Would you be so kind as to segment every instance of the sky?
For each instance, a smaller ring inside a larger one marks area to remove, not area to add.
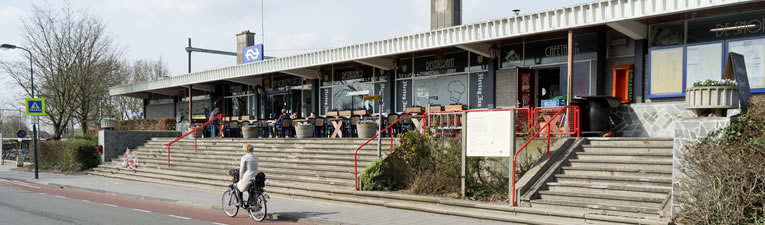
[[[105,21],[107,31],[122,51],[123,58],[130,60],[163,58],[173,76],[187,73],[187,54],[184,49],[187,45],[187,38],[192,38],[192,46],[196,47],[236,52],[236,34],[246,29],[256,33],[256,43],[264,43],[265,55],[279,57],[384,39],[426,31],[430,30],[430,0],[264,0],[261,11],[261,0],[70,0],[74,8],[83,9]],[[512,9],[520,9],[522,14],[557,8],[589,2],[593,0],[463,0],[462,23],[467,24],[512,16]],[[0,0],[0,43],[22,44],[22,19],[31,13],[32,5],[60,7],[65,1],[41,0]],[[23,108],[24,93],[7,73],[0,71],[0,108]],[[192,53],[192,72],[200,71],[235,65],[236,57],[229,56]],[[0,60],[19,59],[25,52],[17,50],[0,51]]]

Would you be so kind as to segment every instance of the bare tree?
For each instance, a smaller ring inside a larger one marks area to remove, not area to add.
[[[124,61],[119,63],[110,74],[110,86],[130,84],[140,82],[157,79],[168,76],[169,72],[166,65],[160,57],[158,60],[146,60],[142,59],[131,62]],[[129,119],[132,113],[142,111],[143,103],[141,99],[122,96],[109,96],[106,92],[102,99],[105,99],[103,111],[106,116],[115,117],[118,119]]]
[[[25,41],[24,46],[32,52],[33,58],[25,61],[33,60],[35,75],[36,90],[38,96],[46,99],[46,116],[53,126],[54,130],[54,138],[59,138],[74,117],[78,118],[84,131],[87,131],[87,121],[93,110],[94,96],[103,92],[106,87],[103,77],[111,69],[116,57],[112,40],[105,32],[105,25],[96,17],[86,12],[73,10],[67,3],[63,8],[55,10],[33,5],[33,13],[23,20],[23,37]],[[16,81],[27,93],[31,92],[27,65],[22,62],[2,62],[2,68],[12,76]]]

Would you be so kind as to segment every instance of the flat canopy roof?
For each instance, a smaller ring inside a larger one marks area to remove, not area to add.
[[[255,77],[278,72],[309,78],[320,78],[318,68],[319,66],[345,62],[356,62],[384,69],[391,69],[396,55],[447,47],[457,47],[479,54],[488,56],[488,49],[493,41],[542,33],[604,25],[626,27],[643,24],[635,21],[654,17],[760,1],[760,0],[605,0],[516,16],[476,23],[456,26],[393,38],[364,43],[250,63],[169,77],[161,79],[112,87],[109,92],[114,96],[120,95],[138,97],[142,93],[187,86],[195,84]]]

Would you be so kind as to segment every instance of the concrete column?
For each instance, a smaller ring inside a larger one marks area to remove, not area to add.
[[[641,40],[634,40],[634,51],[635,49],[634,58],[633,85],[633,98],[635,103],[639,103],[644,102],[644,94],[645,70],[648,68],[645,68],[645,55],[647,51],[647,42],[646,38]]]
[[[573,80],[572,82],[573,68],[573,48],[574,50],[573,43],[573,30],[569,30],[568,33],[568,42],[567,49],[568,53],[567,54],[568,58],[567,67],[567,90],[566,88],[567,96],[567,105],[571,105],[572,95],[572,86]]]
[[[143,99],[143,112],[144,118],[148,118],[147,111],[147,106],[149,103],[149,99]]]
[[[433,30],[460,25],[461,23],[461,0],[431,0],[431,30]]]
[[[606,62],[607,50],[607,31],[599,31],[597,34],[597,55],[596,78],[596,83],[595,81],[596,86],[595,95],[603,95],[607,92],[606,89],[606,77],[609,73]]]
[[[320,97],[320,86],[321,80],[319,79],[312,79],[311,86],[312,87],[311,92],[311,104],[312,112],[313,112],[317,115],[319,115],[320,107],[319,101]]]
[[[490,99],[487,103],[489,109],[494,109],[496,106],[496,75],[497,65],[498,59],[494,58],[490,58],[488,62],[488,70],[486,79],[491,85],[492,90],[488,94],[491,95],[489,99]]]
[[[243,62],[243,48],[245,47],[254,45],[255,41],[255,33],[248,31],[250,30],[246,30],[236,35],[237,43],[236,49],[237,55],[237,64],[242,64]]]

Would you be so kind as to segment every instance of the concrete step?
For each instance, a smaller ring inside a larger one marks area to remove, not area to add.
[[[604,153],[613,152],[638,153],[653,153],[668,154],[672,154],[673,150],[672,146],[664,146],[646,145],[624,146],[600,145],[582,145],[583,152],[600,152]]]
[[[645,160],[650,161],[659,161],[672,160],[672,153],[639,153],[621,152],[615,151],[613,152],[576,152],[575,155],[577,159],[590,160],[614,160],[627,161],[634,160],[641,161]]]
[[[600,194],[633,197],[641,197],[661,199],[666,198],[671,191],[671,188],[667,187],[646,187],[623,185],[603,185],[591,184],[569,183],[547,183],[547,186],[550,191],[557,192],[568,192],[579,193]]]
[[[101,167],[94,169],[95,171],[116,173],[160,179],[171,180],[181,182],[204,184],[216,184],[230,182],[231,177],[227,175],[222,176],[193,173],[178,171],[163,170],[147,168],[140,168],[136,170],[127,170],[115,167]],[[310,177],[284,176],[276,174],[267,174],[267,178],[275,185],[283,181],[286,182],[292,182],[329,185],[338,186],[344,186],[348,187],[353,186],[353,182],[339,181],[332,179],[327,180]],[[226,175],[227,171],[221,171]]]
[[[590,145],[597,145],[620,146],[642,146],[647,145],[668,146],[672,147],[673,143],[673,138],[587,138]]]
[[[279,168],[288,167],[305,169],[310,170],[314,169],[319,170],[343,171],[354,172],[352,161],[350,165],[343,165],[325,164],[309,162],[303,162],[297,163],[292,161],[276,160],[268,160],[270,161],[261,160],[259,163],[259,167],[264,168]],[[216,161],[216,163],[209,162],[202,160],[172,161],[171,159],[170,167],[181,166],[216,169],[224,169],[226,170],[234,168],[239,168],[239,160],[222,163],[220,161]],[[139,158],[138,162],[140,166],[150,167],[151,168],[167,168],[167,159],[153,159]],[[358,172],[360,173],[371,163],[364,162],[358,162]],[[121,159],[113,162],[116,163],[122,162]]]
[[[332,155],[310,154],[278,153],[256,153],[260,158],[285,159],[320,161],[354,161],[354,155]],[[170,154],[171,158],[192,158],[218,160],[240,160],[242,153],[229,154],[210,152],[199,152],[195,153],[192,151],[179,151],[175,152],[171,151]],[[167,158],[167,152],[155,150],[141,149],[133,152],[141,157],[153,157],[158,158],[163,157]],[[355,157],[359,161],[366,161],[371,162],[378,158],[375,155],[366,154]]]
[[[530,201],[533,208],[556,210],[566,210],[575,211],[585,214],[587,214],[630,217],[637,219],[649,219],[658,220],[659,216],[659,210],[655,208],[644,207],[626,206],[614,205],[599,203],[571,202],[555,200],[536,199]]]
[[[357,191],[312,185],[301,185],[294,183],[286,183],[285,186],[270,185],[266,187],[266,193],[328,200],[373,205],[426,212],[492,220],[524,224],[645,224],[666,225],[668,222],[651,219],[646,219],[585,214],[570,211],[560,210],[553,211],[535,208],[525,208],[460,200],[437,200],[424,196],[414,196],[383,192],[369,192]],[[90,172],[94,175],[137,181],[158,183],[195,188],[224,191],[227,184],[197,184],[117,174],[97,172]]]
[[[626,177],[634,177],[657,178],[664,178],[671,177],[672,171],[656,170],[635,169],[617,168],[589,167],[569,167],[562,167],[562,174],[571,175],[596,176]]]
[[[331,144],[309,143],[301,144],[285,143],[283,144],[254,144],[253,146],[255,150],[268,149],[278,150],[285,149],[307,149],[347,151],[353,151],[360,147],[360,144]],[[208,144],[198,143],[196,146],[197,150],[207,148],[222,149],[238,151],[242,151],[242,144],[226,143],[212,143]],[[171,144],[171,148],[175,147],[193,150],[195,146],[194,143],[179,143]],[[150,147],[151,146],[167,149],[167,146],[159,143],[147,143],[142,146]],[[361,149],[376,150],[378,145],[371,143],[362,147]],[[380,147],[384,150],[390,151],[390,145],[383,145]]]
[[[354,165],[353,159],[339,160],[308,160],[290,159],[259,156],[259,164],[275,164],[279,163],[288,164],[297,164],[330,166],[349,167],[352,169]],[[239,159],[235,158],[228,160],[207,159],[173,156],[171,153],[170,158],[171,164],[179,161],[191,163],[222,165],[228,165],[226,166],[234,165],[239,166]],[[158,164],[167,164],[167,155],[156,155],[138,154],[138,162],[141,163],[142,161],[151,160],[163,161]],[[357,161],[359,168],[365,167],[372,163],[369,161]],[[123,156],[119,156],[116,162],[123,162]]]
[[[667,171],[672,171],[672,159],[658,161],[658,160],[651,161],[643,160],[638,161],[630,160],[595,160],[573,159],[569,159],[568,161],[572,167],[587,167],[591,168],[593,167],[614,168],[637,169],[645,169]]]
[[[285,139],[281,138],[277,139],[244,139],[240,138],[230,139],[211,139],[204,138],[195,140],[197,144],[228,144],[241,146],[244,144],[251,144],[255,145],[260,144],[314,144],[337,145],[361,145],[369,139],[347,138],[338,139],[322,138],[308,138],[304,139],[290,138]],[[157,144],[167,144],[175,139],[152,139],[146,142],[148,143]],[[193,144],[195,141],[193,137],[187,137],[174,142],[177,143],[189,143]],[[390,144],[390,138],[382,138],[382,144]],[[392,143],[396,144],[398,143],[396,138],[394,138]],[[369,143],[376,143],[376,139]]]
[[[272,168],[259,166],[259,171],[269,174],[289,176],[306,177],[312,177],[322,179],[333,179],[347,182],[350,181],[351,183],[354,177],[352,171],[344,171],[340,172],[334,171],[328,171],[312,168],[312,169],[288,167],[286,168]],[[165,165],[155,166],[139,165],[139,169],[143,167],[153,169],[173,171],[178,171],[209,175],[214,175],[219,176],[224,173],[227,176],[228,169],[197,167],[182,166],[174,165],[168,169]],[[120,163],[113,163],[112,164],[108,164],[105,166],[121,168]]]
[[[568,192],[548,191],[539,191],[540,197],[542,199],[561,201],[574,202],[600,204],[604,204],[626,206],[634,206],[660,209],[664,198],[637,197],[633,196],[624,196],[593,193]]]
[[[257,149],[256,147],[255,152],[258,154],[275,154],[279,153],[284,154],[288,153],[291,154],[318,155],[352,156],[356,154],[355,149],[351,150],[315,149],[298,149],[294,148],[276,149]],[[198,153],[221,154],[242,156],[242,148],[228,148],[206,147],[199,147],[196,151],[192,148],[182,148],[174,146],[170,148],[170,152]],[[134,151],[156,151],[165,153],[169,150],[164,146],[159,147],[157,146],[144,146],[134,149]],[[364,148],[358,151],[359,156],[365,155],[376,156],[378,151],[375,149],[370,149]],[[383,149],[382,153],[385,154],[389,153],[389,150]]]
[[[582,184],[605,185],[615,185],[645,187],[671,187],[672,183],[672,177],[662,178],[654,178],[632,177],[621,177],[599,176],[565,175],[567,174],[556,174],[554,176],[558,183],[575,183]]]

